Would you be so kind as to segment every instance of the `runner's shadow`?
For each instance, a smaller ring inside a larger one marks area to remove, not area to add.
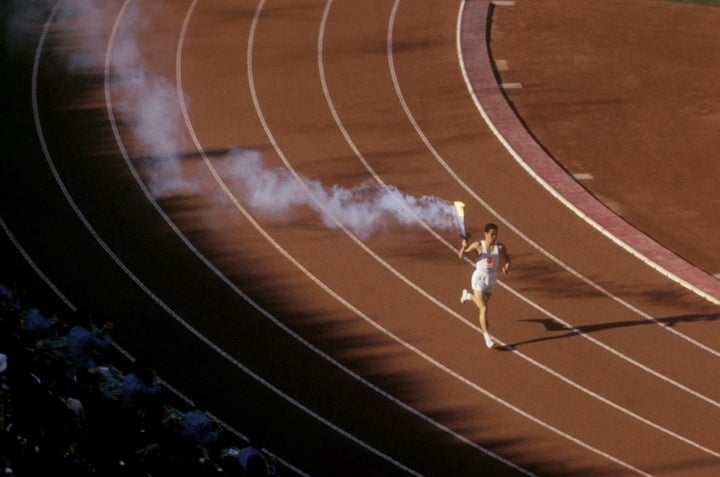
[[[696,314],[659,318],[654,321],[644,319],[638,320],[596,324],[578,326],[573,328],[565,326],[557,321],[550,318],[538,318],[522,320],[519,321],[530,323],[538,323],[544,326],[546,332],[563,332],[565,333],[550,336],[546,336],[507,345],[497,349],[509,351],[519,346],[546,341],[573,337],[582,334],[591,334],[599,331],[647,325],[657,325],[669,328],[675,327],[679,323],[690,323],[720,320],[720,313],[715,314]]]

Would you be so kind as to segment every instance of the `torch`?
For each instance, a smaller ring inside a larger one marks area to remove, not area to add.
[[[457,214],[458,227],[460,232],[460,237],[467,240],[470,236],[470,234],[466,232],[465,228],[464,213],[465,204],[459,201],[455,201],[454,204]]]

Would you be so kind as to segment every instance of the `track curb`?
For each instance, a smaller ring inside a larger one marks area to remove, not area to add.
[[[534,179],[572,211],[612,241],[653,269],[716,305],[720,305],[720,280],[682,258],[627,222],[607,207],[580,184],[544,150],[520,120],[508,102],[495,76],[492,57],[489,50],[490,26],[493,6],[491,1],[463,0],[458,25],[458,56],[468,88],[480,113],[492,131],[511,155]]]

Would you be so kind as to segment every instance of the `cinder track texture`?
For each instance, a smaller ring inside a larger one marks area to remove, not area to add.
[[[548,192],[509,154],[479,110],[458,45],[462,15],[480,7],[482,20],[476,25],[501,83],[523,85],[504,92],[531,135],[567,172],[591,174],[581,184],[630,224],[706,273],[718,272],[711,236],[718,228],[710,170],[717,113],[710,88],[718,10],[653,1],[521,1],[492,8],[484,2],[389,1],[105,1],[67,1],[8,5],[3,47],[3,101],[14,114],[4,116],[0,207],[3,279],[19,278],[38,296],[50,296],[48,281],[71,302],[115,321],[114,339],[132,354],[151,359],[164,379],[189,396],[212,395],[212,412],[243,433],[260,427],[268,434],[267,448],[306,475],[713,475],[720,467],[719,311],[717,306],[648,266],[595,229]],[[357,203],[329,209],[328,193],[355,190],[363,184],[363,199],[396,190],[405,196],[466,203],[465,227],[478,239],[486,222],[496,222],[514,261],[510,275],[503,275],[490,304],[491,333],[500,343],[495,350],[484,347],[474,306],[458,302],[474,268],[457,257],[458,230],[414,220],[404,223],[385,217],[375,229],[351,227],[346,218]],[[269,191],[277,203],[265,210],[247,193]],[[289,196],[300,205],[281,208]]]
[[[720,19],[720,10],[716,7],[649,0],[625,2],[550,1],[536,2],[518,1],[515,7],[498,7],[493,10],[491,47],[494,58],[503,60],[503,68],[498,72],[502,82],[521,84],[522,88],[505,90],[508,98],[523,121],[550,154],[612,210],[668,248],[710,274],[719,274],[720,264],[709,238],[720,228],[719,200],[716,189],[714,152],[720,144],[720,137],[716,132],[720,112],[712,98],[717,97],[720,87],[714,79],[718,69],[712,52],[720,43],[714,29]]]

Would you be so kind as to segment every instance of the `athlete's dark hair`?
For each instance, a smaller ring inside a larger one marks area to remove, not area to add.
[[[485,227],[484,231],[487,232],[488,232],[491,230],[498,230],[498,226],[496,224],[492,223],[488,223]]]

